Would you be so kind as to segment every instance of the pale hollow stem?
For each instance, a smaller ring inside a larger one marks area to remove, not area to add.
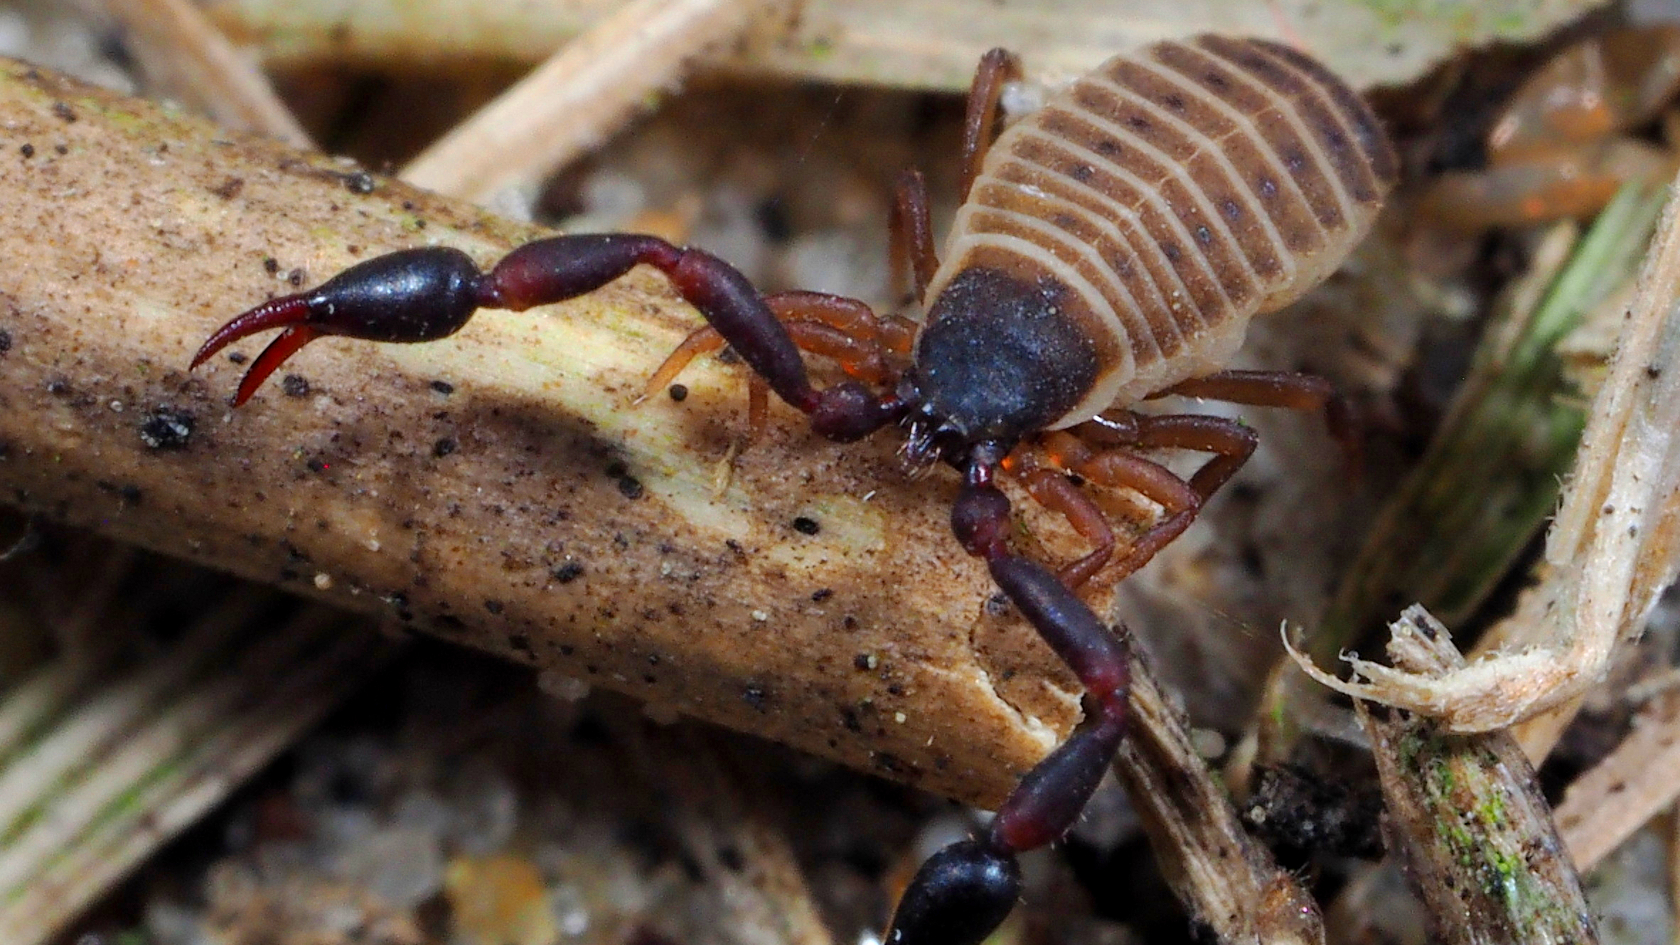
[[[1024,56],[1030,75],[1064,81],[1116,54],[1170,36],[1217,30],[1230,35],[1270,37],[1313,52],[1356,88],[1400,84],[1416,79],[1463,48],[1542,37],[1573,19],[1574,8],[1564,3],[1538,7],[1528,0],[1484,0],[1472,7],[1449,5],[1400,18],[1369,4],[1331,3],[1312,16],[1292,16],[1290,4],[1220,4],[1215,22],[1204,7],[1167,0],[1012,0],[979,8],[970,0],[800,0],[703,64],[707,69],[772,78],[956,91],[966,90],[981,53],[1003,42]],[[435,69],[468,63],[535,63],[623,5],[619,0],[312,0],[209,0],[209,13],[231,34],[252,40],[276,67],[304,69],[345,62],[399,71]]]
[[[639,110],[678,83],[699,53],[738,34],[776,5],[768,0],[633,0],[602,18],[489,104],[435,142],[403,169],[400,177],[416,186],[481,203],[509,188],[532,187],[559,168],[597,147]]]
[[[103,0],[107,12],[120,21],[132,40],[144,72],[168,94],[198,108],[228,127],[266,134],[298,147],[310,146],[310,137],[278,96],[257,64],[256,57],[238,50],[207,18],[201,7],[190,0]]]

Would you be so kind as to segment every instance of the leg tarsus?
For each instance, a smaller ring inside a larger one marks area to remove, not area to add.
[[[992,142],[1004,82],[1020,78],[1020,64],[1014,54],[1004,48],[995,48],[982,55],[967,101],[962,146],[962,173],[958,194],[959,200],[966,200],[979,171],[980,166]]]
[[[932,232],[928,197],[924,176],[912,168],[901,173],[896,184],[889,222],[892,272],[897,286],[900,275],[907,270],[917,301],[925,297],[927,287],[939,265]]]
[[[761,437],[768,424],[769,396],[769,385],[755,373],[748,377],[748,431],[743,446],[748,445]]]
[[[696,357],[719,350],[724,347],[724,339],[715,329],[708,325],[692,332],[669,354],[645,383],[642,391],[633,401],[638,405],[659,390],[668,386]]]
[[[1361,438],[1362,426],[1351,401],[1338,393],[1327,379],[1315,375],[1293,372],[1240,370],[1219,372],[1183,382],[1154,396],[1179,395],[1257,406],[1276,407],[1304,411],[1323,411],[1327,430],[1342,448],[1349,472],[1357,472],[1362,462]]]

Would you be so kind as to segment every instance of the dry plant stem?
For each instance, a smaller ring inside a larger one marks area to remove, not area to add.
[[[705,49],[739,34],[780,0],[633,0],[612,12],[417,157],[402,172],[403,179],[416,186],[482,203],[506,189],[534,184],[601,143],[653,97],[676,85],[695,56]]]
[[[647,755],[647,777],[670,795],[675,829],[691,860],[697,864],[725,908],[718,924],[744,945],[833,945],[834,940],[817,909],[783,827],[772,814],[768,792],[732,758],[727,744],[715,734],[690,726],[656,728],[640,721],[638,747]]]
[[[145,72],[169,94],[195,106],[228,127],[263,133],[295,146],[308,147],[311,141],[251,58],[241,55],[192,0],[104,0],[107,11],[129,31]]]
[[[1129,730],[1114,766],[1137,810],[1164,876],[1190,912],[1209,926],[1221,943],[1323,943],[1324,931],[1314,900],[1289,872],[1279,869],[1267,851],[1247,834],[1222,784],[1216,780],[1192,743],[1184,720],[1166,699],[1145,662],[1133,656]]]
[[[993,0],[978,8],[972,0],[801,0],[790,15],[761,23],[746,43],[710,66],[760,75],[959,91],[966,88],[982,52],[1003,42],[1022,54],[1035,75],[1072,77],[1116,53],[1164,38],[1210,31],[1276,38],[1310,50],[1357,87],[1407,82],[1462,48],[1501,39],[1513,42],[1542,36],[1602,4],[1594,0],[1483,0],[1474,4],[1412,4],[1402,16],[1379,4],[1307,0],[1128,0]],[[348,58],[404,70],[460,60],[536,62],[620,6],[615,0],[211,0],[211,12],[228,31],[260,42],[276,65],[304,68]]]
[[[947,515],[955,483],[943,475],[908,483],[898,471],[894,436],[843,448],[812,438],[802,417],[780,406],[719,495],[713,469],[742,428],[740,371],[701,363],[684,376],[691,396],[628,407],[649,372],[699,320],[656,272],[640,271],[582,300],[521,314],[485,312],[452,340],[419,346],[317,341],[242,410],[226,407],[242,366],[221,357],[192,375],[184,368],[200,340],[237,310],[396,247],[449,242],[486,264],[539,232],[327,160],[236,137],[204,123],[8,62],[0,74],[0,207],[10,224],[0,235],[0,499],[52,518],[370,612],[983,805],[994,805],[1079,716],[1075,684],[1027,626],[985,613],[995,588],[950,537]],[[1057,527],[1021,502],[1032,529]],[[819,523],[816,536],[793,527],[796,517]]]
[[[1671,692],[1656,699],[1635,718],[1633,731],[1612,753],[1572,783],[1555,813],[1558,828],[1578,868],[1588,871],[1654,817],[1671,808],[1680,792],[1680,709],[1680,692]]]
[[[1390,849],[1402,853],[1413,884],[1437,923],[1436,937],[1452,943],[1585,943],[1597,940],[1574,866],[1553,825],[1549,809],[1522,750],[1508,733],[1452,734],[1442,723],[1398,710],[1373,709],[1361,701],[1355,705],[1370,737],[1386,805]],[[1464,666],[1444,627],[1415,606],[1394,623],[1389,655],[1398,668],[1423,676],[1440,676]]]
[[[1356,697],[1436,717],[1454,731],[1486,731],[1507,726],[1568,702],[1601,678],[1616,644],[1638,633],[1658,592],[1673,579],[1680,536],[1680,331],[1680,311],[1671,302],[1680,295],[1680,226],[1670,201],[1642,268],[1622,338],[1606,381],[1592,403],[1574,469],[1547,540],[1542,583],[1524,593],[1514,614],[1490,631],[1492,652],[1441,675],[1423,675],[1355,659],[1349,662],[1369,683],[1340,682],[1298,657],[1306,671],[1326,684]]]
[[[268,616],[280,602],[270,591],[238,590],[206,610],[167,651],[121,675],[83,673],[46,714],[33,713],[28,743],[9,745],[0,760],[0,941],[27,945],[47,940],[135,863],[186,826],[272,757],[370,672],[394,647],[326,608],[315,608],[276,627]],[[143,605],[106,613],[106,628],[117,636],[157,614]],[[65,665],[62,660],[39,671],[37,679],[58,680]],[[267,634],[249,632],[258,621],[272,626]],[[14,710],[19,696],[12,694],[0,706]],[[34,680],[26,680],[13,693],[28,693]]]

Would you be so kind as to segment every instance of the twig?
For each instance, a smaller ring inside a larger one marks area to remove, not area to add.
[[[1514,739],[1505,732],[1455,736],[1441,723],[1400,711],[1374,710],[1361,700],[1355,703],[1371,739],[1387,810],[1390,845],[1404,855],[1410,876],[1437,925],[1436,936],[1452,943],[1520,942],[1535,945],[1596,942],[1596,936],[1574,866],[1558,836],[1531,767]],[[1420,608],[1409,608],[1391,628],[1390,656],[1398,669],[1425,677],[1459,671],[1465,665],[1444,628]]]
[[[1246,832],[1223,786],[1215,780],[1191,740],[1186,726],[1162,693],[1145,661],[1134,656],[1129,705],[1132,713],[1128,735],[1123,743],[1115,767],[1143,823],[1164,876],[1187,908],[1210,927],[1219,942],[1323,943],[1324,930],[1314,901],[1289,872],[1279,869],[1267,851]]]
[[[106,8],[132,35],[137,54],[147,75],[162,86],[167,92],[203,110],[219,122],[230,127],[267,134],[294,146],[309,147],[310,139],[251,58],[241,55],[191,0],[104,0]]]
[[[703,50],[742,32],[778,0],[633,0],[572,41],[510,89],[426,149],[402,171],[402,178],[416,186],[480,203],[511,187],[529,186],[598,145],[652,98],[675,84],[693,58]]]
[[[817,909],[782,824],[770,813],[765,788],[731,756],[729,746],[716,735],[693,726],[657,728],[638,719],[638,747],[648,753],[647,777],[671,798],[670,819],[688,855],[723,904],[720,927],[729,929],[732,940],[746,945],[833,945],[834,940]]]
[[[47,942],[145,856],[172,839],[274,756],[373,670],[395,647],[340,615],[318,606],[275,626],[276,595],[244,588],[210,609],[164,653],[99,688],[86,687],[41,718],[33,743],[8,755],[0,770],[0,941],[21,945]],[[156,614],[129,606],[107,616],[106,629],[118,636]],[[62,676],[63,660],[38,673],[43,680]],[[0,703],[9,710],[17,701],[14,695]]]
[[[713,466],[742,428],[739,372],[705,363],[684,376],[691,396],[628,408],[648,373],[698,321],[658,275],[640,271],[579,301],[520,315],[486,313],[449,341],[417,346],[318,341],[241,411],[224,406],[242,366],[220,358],[194,375],[184,369],[198,341],[239,309],[389,249],[426,243],[455,244],[485,263],[540,233],[315,155],[297,153],[13,63],[0,77],[0,207],[10,225],[0,233],[0,496],[33,512],[383,616],[983,805],[994,805],[1078,717],[1077,686],[1024,624],[985,615],[991,581],[949,538],[950,479],[904,480],[889,436],[843,449],[812,438],[802,417],[778,408],[721,496],[714,495]],[[1063,529],[1050,514],[1028,511],[1032,529]],[[796,517],[818,523],[816,536],[793,527]]]

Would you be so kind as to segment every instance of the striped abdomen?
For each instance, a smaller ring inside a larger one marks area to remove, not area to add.
[[[973,269],[1034,288],[1055,299],[1048,309],[1086,346],[1091,370],[1073,404],[1065,394],[1048,426],[1061,428],[1223,366],[1240,344],[1249,318],[1289,302],[1331,273],[1370,225],[1397,171],[1394,156],[1373,115],[1356,95],[1318,63],[1275,42],[1205,36],[1183,42],[1167,41],[1110,60],[1053,96],[1043,108],[1007,129],[992,147],[951,231],[942,265],[929,289],[929,321],[947,318],[955,308],[937,297]]]

